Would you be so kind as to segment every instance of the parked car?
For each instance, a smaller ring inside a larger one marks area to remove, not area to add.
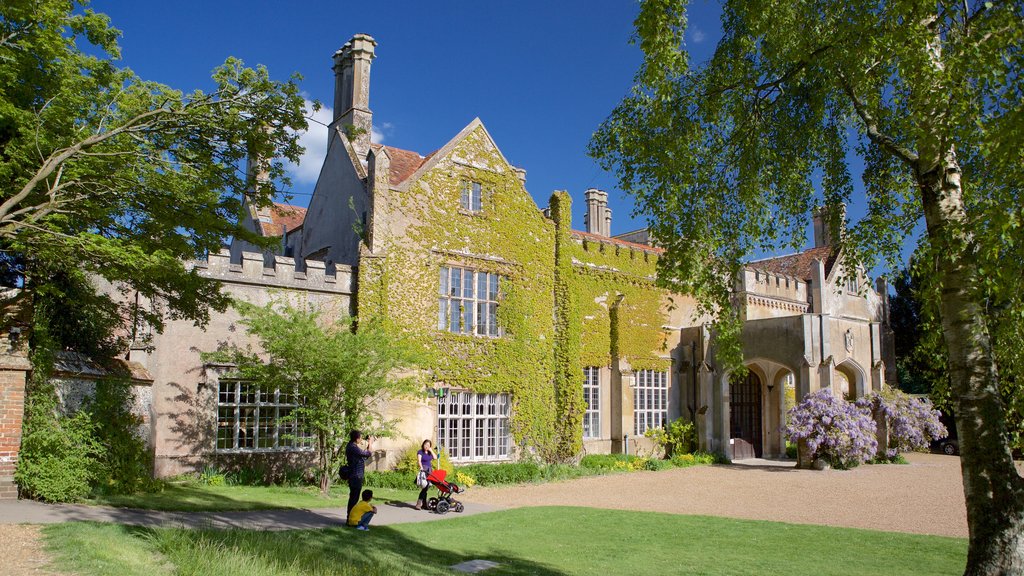
[[[949,455],[956,455],[960,454],[955,421],[953,415],[947,412],[943,411],[940,417],[940,422],[947,428],[948,436],[931,442],[931,451]]]
[[[934,441],[931,444],[932,451],[942,453],[948,455],[959,455],[959,444],[957,438],[947,438],[949,437]]]

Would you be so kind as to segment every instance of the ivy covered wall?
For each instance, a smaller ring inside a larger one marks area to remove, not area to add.
[[[512,394],[511,432],[515,443],[550,461],[571,459],[580,451],[582,428],[582,365],[609,366],[615,350],[634,368],[668,368],[663,326],[667,322],[666,293],[654,286],[656,255],[649,251],[616,248],[614,244],[582,241],[570,232],[572,203],[565,192],[552,195],[551,218],[545,217],[481,124],[475,121],[457,138],[433,155],[412,178],[398,186],[388,186],[386,157],[371,166],[373,189],[372,242],[364,247],[358,271],[357,305],[359,317],[378,316],[421,343],[428,356],[426,368],[439,385],[485,393],[504,392]],[[440,268],[462,267],[501,275],[498,320],[504,334],[499,338],[457,334],[438,329]],[[482,200],[479,212],[463,210],[460,200],[465,182],[481,183]],[[613,326],[608,308],[620,295],[623,321]]]

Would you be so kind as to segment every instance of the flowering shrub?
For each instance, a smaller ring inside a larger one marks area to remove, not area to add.
[[[468,488],[473,486],[476,484],[476,480],[470,475],[461,471],[456,470],[455,475],[455,483],[460,486]]]
[[[693,452],[696,448],[696,430],[692,422],[688,422],[684,418],[679,418],[665,427],[655,427],[647,429],[644,436],[651,439],[666,457],[670,458],[675,455]]]
[[[868,408],[850,403],[832,394],[830,390],[825,389],[808,395],[796,406],[789,411],[789,422],[784,431],[790,441],[805,440],[812,457],[827,461],[831,466],[841,469],[851,468],[873,457],[877,451],[876,426]]]
[[[892,460],[901,452],[926,448],[932,440],[944,438],[948,433],[945,427],[939,420],[941,413],[933,408],[928,400],[910,396],[898,390],[889,390],[882,393],[873,393],[857,400],[857,406],[871,411],[872,415],[884,417],[888,429],[889,447],[884,457]]]

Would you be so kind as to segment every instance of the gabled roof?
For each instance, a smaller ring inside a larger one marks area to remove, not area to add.
[[[818,259],[825,263],[825,273],[826,279],[830,274],[837,260],[838,252],[831,246],[820,246],[792,254],[750,262],[746,267],[781,275],[789,276],[804,280],[812,280],[814,271],[813,262]]]
[[[495,152],[505,163],[511,166],[479,118],[475,118],[469,124],[443,146],[437,150],[427,155],[415,169],[398,184],[395,184],[394,178],[389,176],[391,185],[402,191],[406,189],[417,179],[413,177],[427,172],[435,166],[442,159],[455,149],[458,144],[472,133],[475,129],[480,128],[494,147]],[[390,170],[395,171],[393,163]],[[392,150],[388,149],[389,155]],[[394,156],[391,161],[394,162]]]
[[[376,151],[385,149],[390,159],[389,182],[389,186],[397,186],[406,180],[413,174],[428,160],[432,157],[434,153],[429,154],[425,157],[416,152],[379,144],[372,144],[371,147]]]
[[[572,230],[571,235],[580,239],[608,243],[657,254],[663,254],[665,249],[644,244],[631,242],[612,237],[608,237],[596,234],[576,230]]]
[[[273,203],[270,209],[270,222],[266,222],[262,216],[259,220],[260,232],[264,237],[274,237],[282,235],[282,224],[287,232],[291,232],[302,225],[306,212],[306,208],[299,207],[281,203]]]

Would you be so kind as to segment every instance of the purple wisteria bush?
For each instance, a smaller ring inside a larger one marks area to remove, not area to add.
[[[933,409],[930,401],[910,396],[898,390],[888,389],[882,393],[873,393],[857,400],[857,406],[871,411],[873,415],[883,417],[887,425],[889,446],[884,456],[893,460],[901,451],[911,451],[926,448],[931,441],[946,437],[948,433],[945,427],[940,421],[940,411]]]
[[[805,440],[812,458],[824,460],[835,468],[844,469],[850,468],[872,458],[877,450],[876,425],[868,408],[850,403],[832,394],[830,390],[824,389],[806,396],[803,401],[789,411],[789,423],[784,430],[789,441]]]

